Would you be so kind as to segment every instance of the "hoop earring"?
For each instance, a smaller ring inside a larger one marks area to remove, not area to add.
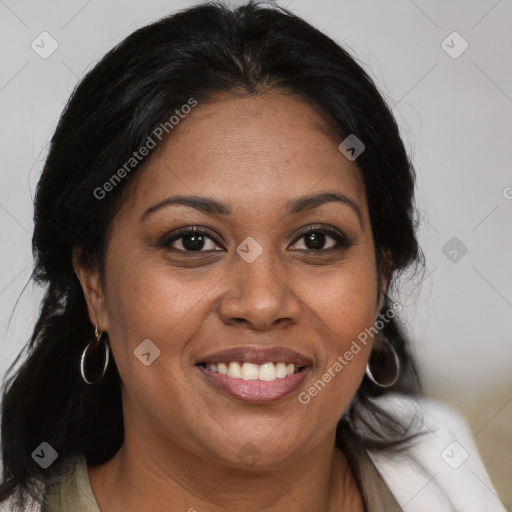
[[[88,384],[94,384],[100,381],[105,374],[109,362],[110,354],[109,345],[103,336],[105,332],[98,333],[98,329],[96,324],[95,331],[95,338],[90,341],[82,351],[80,362],[80,371],[82,379]]]
[[[374,346],[370,355],[366,369],[366,375],[374,384],[381,388],[388,388],[394,385],[397,381],[400,374],[400,361],[395,349],[390,343],[385,336],[381,335],[376,338],[377,342]]]

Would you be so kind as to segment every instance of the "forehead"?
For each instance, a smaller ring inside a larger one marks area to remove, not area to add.
[[[338,149],[341,139],[314,107],[297,97],[280,94],[241,97],[225,96],[196,106],[190,113],[183,117],[167,138],[162,141],[136,177],[127,201],[137,211],[175,193],[213,196],[232,204],[235,211],[249,208],[252,214],[259,210],[278,207],[291,198],[318,191],[337,190],[358,202],[362,210],[366,209],[364,187],[360,171],[355,162],[349,161]]]

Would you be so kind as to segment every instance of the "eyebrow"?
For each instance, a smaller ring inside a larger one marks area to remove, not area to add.
[[[228,216],[232,215],[232,211],[228,203],[210,197],[177,195],[169,197],[148,208],[142,215],[140,219],[141,222],[153,213],[163,208],[173,205],[184,205],[212,215],[224,215]],[[356,202],[345,195],[335,192],[324,192],[305,196],[294,199],[287,202],[286,211],[287,215],[297,214],[307,210],[315,208],[330,202],[337,202],[345,205],[349,207],[357,214],[360,224],[362,225],[362,217],[360,209]]]

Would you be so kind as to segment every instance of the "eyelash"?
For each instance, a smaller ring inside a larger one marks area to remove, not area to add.
[[[311,226],[300,232],[298,236],[291,245],[295,245],[300,240],[311,233],[319,233],[327,235],[335,241],[337,246],[327,249],[299,249],[299,251],[314,253],[327,253],[349,249],[354,244],[347,236],[333,229],[319,226]],[[172,243],[188,235],[203,235],[215,242],[218,245],[222,245],[222,239],[209,230],[200,226],[192,226],[181,229],[170,236],[164,237],[158,245],[178,252],[192,254],[198,254],[212,251],[206,251],[202,250],[196,251],[187,251],[170,247]]]

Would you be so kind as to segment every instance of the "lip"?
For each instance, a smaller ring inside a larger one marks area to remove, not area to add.
[[[208,382],[227,395],[240,401],[258,404],[275,402],[283,399],[296,391],[311,372],[314,365],[312,358],[291,349],[278,346],[267,347],[246,345],[241,347],[236,347],[209,354],[199,359],[196,366]],[[297,372],[284,378],[268,381],[236,379],[210,370],[202,365],[228,363],[234,361],[241,363],[248,362],[256,364],[263,364],[268,362],[294,364],[301,369]]]
[[[298,372],[281,379],[276,379],[272,381],[247,380],[233,378],[217,373],[211,371],[201,366],[197,367],[209,382],[228,395],[243,402],[248,402],[257,404],[275,402],[284,398],[293,393],[300,387],[304,380],[311,371],[311,367],[304,367]]]

